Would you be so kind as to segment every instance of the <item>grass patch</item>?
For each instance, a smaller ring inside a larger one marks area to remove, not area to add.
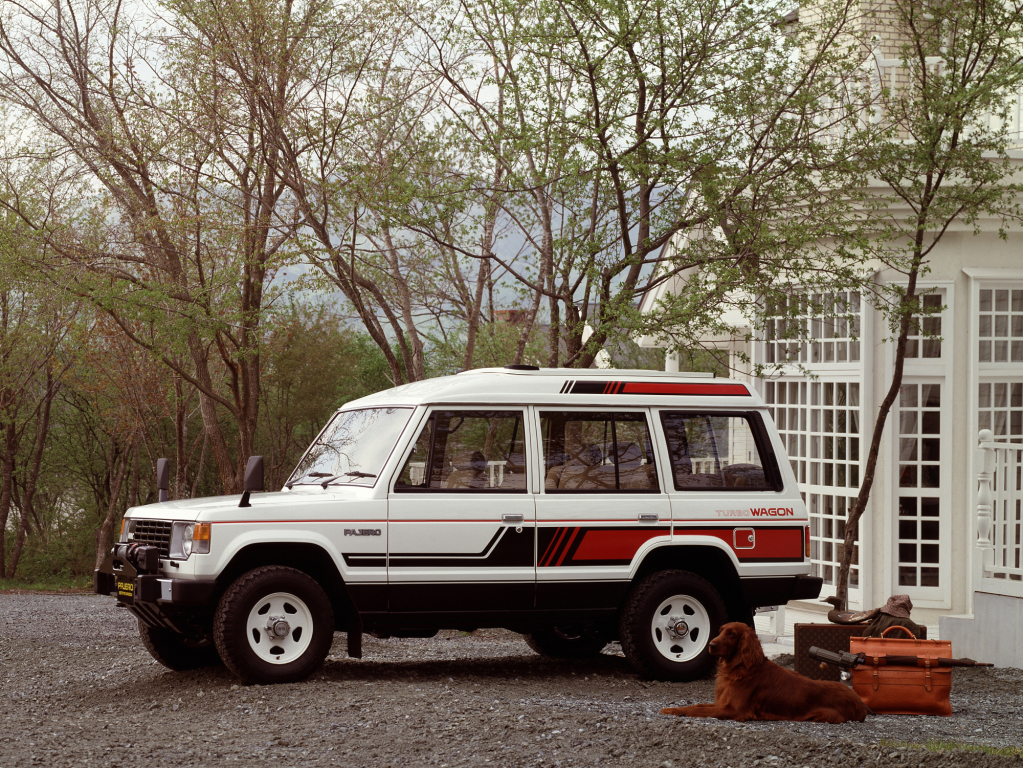
[[[50,578],[32,580],[0,579],[0,591],[6,592],[15,591],[64,592],[92,592],[93,585],[91,576],[54,576]]]
[[[939,752],[950,751],[959,751],[980,752],[997,755],[1023,757],[1023,746],[1003,747],[997,747],[968,743],[932,739],[924,743],[906,742],[889,739],[881,739],[880,744],[889,747],[901,747]]]

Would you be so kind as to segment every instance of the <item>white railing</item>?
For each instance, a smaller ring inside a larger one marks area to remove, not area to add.
[[[981,430],[979,434],[978,463],[977,532],[974,588],[979,591],[1018,597],[1023,597],[1023,474],[1023,444],[1017,443],[994,442],[992,430]]]

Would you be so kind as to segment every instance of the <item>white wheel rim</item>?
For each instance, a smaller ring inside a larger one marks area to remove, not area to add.
[[[705,649],[711,638],[711,624],[708,612],[698,600],[686,595],[675,595],[663,601],[654,613],[651,628],[652,639],[657,650],[667,659],[674,662],[685,662],[694,659]]]
[[[250,611],[246,627],[246,634],[251,650],[263,661],[273,664],[285,664],[293,662],[300,658],[310,645],[314,631],[312,614],[305,602],[293,594],[278,592],[260,598]]]

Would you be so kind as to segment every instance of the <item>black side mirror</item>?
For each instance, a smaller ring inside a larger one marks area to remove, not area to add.
[[[164,502],[168,501],[169,480],[169,462],[167,458],[158,458],[156,465],[156,485],[158,490],[159,502]]]
[[[263,457],[260,455],[249,457],[245,470],[243,482],[243,493],[238,507],[250,507],[249,498],[252,491],[264,491],[264,478]]]

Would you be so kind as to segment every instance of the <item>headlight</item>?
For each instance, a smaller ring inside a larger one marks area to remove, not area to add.
[[[193,553],[200,554],[210,553],[210,523],[173,523],[169,548],[169,558],[186,559]]]
[[[133,536],[135,528],[135,519],[125,518],[122,521],[121,531],[120,533],[119,542],[127,542],[131,540]]]

